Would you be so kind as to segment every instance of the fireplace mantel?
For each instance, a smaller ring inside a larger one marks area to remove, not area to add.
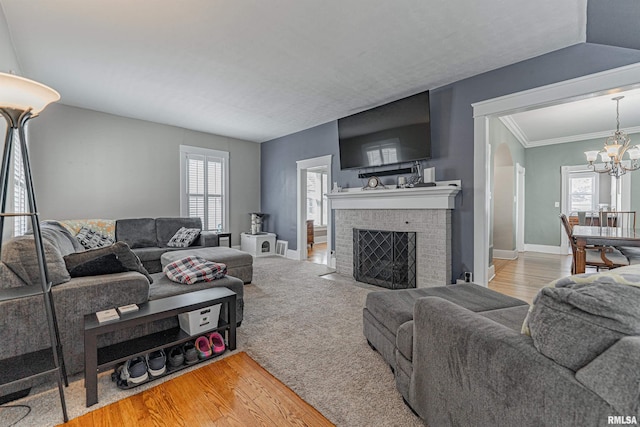
[[[455,196],[461,189],[461,181],[438,182],[435,187],[425,187],[398,189],[373,189],[369,190],[351,189],[347,191],[327,193],[330,203],[331,209],[453,209],[455,204]]]

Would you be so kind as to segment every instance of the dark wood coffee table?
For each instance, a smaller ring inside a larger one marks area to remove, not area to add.
[[[206,332],[218,331],[227,335],[228,350],[236,350],[236,294],[227,288],[220,287],[197,291],[147,302],[139,305],[139,310],[121,315],[120,319],[99,324],[95,312],[84,317],[84,341],[86,406],[88,407],[98,402],[97,389],[97,374],[131,358],[142,355],[160,349],[180,344],[195,339],[177,327],[97,349],[97,337],[103,334],[175,316],[182,313],[200,309],[209,306],[221,303],[226,305],[228,316],[228,322],[219,321],[218,327]]]

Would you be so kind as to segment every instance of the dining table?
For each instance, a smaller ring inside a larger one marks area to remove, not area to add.
[[[580,226],[577,225],[573,227],[572,234],[576,244],[576,254],[575,273],[580,274],[585,272],[586,264],[586,255],[585,248],[592,245],[599,246],[636,246],[640,247],[640,229],[621,227]]]

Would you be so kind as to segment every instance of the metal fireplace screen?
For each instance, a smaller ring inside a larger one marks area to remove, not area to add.
[[[416,232],[395,232],[375,230],[353,229],[353,264],[354,278],[358,281],[392,289],[416,288]]]

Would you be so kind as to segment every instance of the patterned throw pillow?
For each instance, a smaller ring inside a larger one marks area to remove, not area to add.
[[[188,247],[196,240],[200,233],[200,229],[194,228],[189,228],[181,227],[174,235],[167,244],[168,247],[172,247],[181,248]]]
[[[81,243],[83,247],[87,249],[91,249],[113,245],[115,242],[112,238],[101,233],[85,226],[83,226],[75,237]]]

